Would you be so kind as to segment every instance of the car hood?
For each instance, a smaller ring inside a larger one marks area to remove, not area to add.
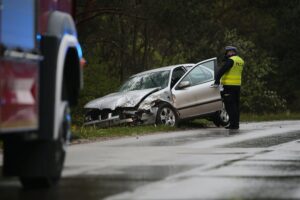
[[[134,107],[138,105],[143,99],[152,93],[157,91],[160,89],[158,88],[153,88],[149,89],[139,90],[124,92],[118,92],[110,94],[100,98],[98,98],[87,103],[84,107],[85,108],[96,108],[101,110],[104,109],[109,109],[113,110],[117,108],[118,107]]]

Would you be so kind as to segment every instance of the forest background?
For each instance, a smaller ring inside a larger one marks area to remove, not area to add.
[[[154,0],[76,0],[76,24],[80,41],[87,64],[84,70],[84,88],[81,94],[79,102],[73,113],[73,118],[76,124],[82,123],[83,111],[83,105],[89,101],[117,90],[120,85],[131,75],[149,69],[170,65],[184,63],[196,63],[207,58],[218,57],[218,63],[221,67],[224,54],[224,46],[229,45],[234,45],[238,47],[240,56],[246,61],[243,74],[243,82],[241,98],[241,111],[245,113],[266,114],[282,112],[300,112],[300,88],[298,83],[300,76],[300,53],[299,49],[300,41],[300,0],[294,0]]]

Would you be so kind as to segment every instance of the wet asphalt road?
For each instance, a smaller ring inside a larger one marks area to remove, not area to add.
[[[122,199],[151,199],[155,200],[166,199],[206,199],[300,199],[300,121],[281,121],[277,122],[257,123],[242,124],[240,131],[230,131],[220,128],[199,129],[137,137],[131,137],[122,139],[70,146],[68,152],[62,180],[57,187],[48,190],[26,191],[22,190],[20,184],[16,178],[6,178],[0,177],[0,200],[29,199],[62,199],[83,200],[106,199],[111,200]]]

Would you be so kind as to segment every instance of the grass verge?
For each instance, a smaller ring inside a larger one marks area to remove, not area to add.
[[[146,126],[142,125],[144,126],[135,126],[113,127],[108,128],[86,127],[82,127],[72,126],[73,140],[73,141],[80,140],[85,140],[106,139],[110,139],[129,136],[133,136],[138,137],[136,136],[147,134],[159,132],[165,132],[174,131],[177,129],[174,127],[162,126],[158,126],[150,125]]]
[[[151,134],[159,132],[167,132],[179,130],[193,129],[197,128],[214,127],[213,123],[204,119],[196,119],[196,120],[184,122],[177,128],[165,126],[144,125],[138,126],[134,126],[114,127],[108,128],[86,127],[82,127],[74,126],[72,127],[73,137],[73,143],[84,141],[96,140],[97,139],[101,140],[117,138],[129,136],[133,136],[137,137],[140,135]],[[287,120],[300,120],[300,113],[291,113],[269,114],[265,114],[261,115],[255,114],[249,114],[241,113],[241,122],[259,122],[264,121]]]

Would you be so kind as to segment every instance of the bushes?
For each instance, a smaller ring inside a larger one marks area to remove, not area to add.
[[[261,113],[280,112],[286,110],[286,100],[279,96],[279,92],[289,101],[289,108],[299,108],[300,93],[297,87],[297,77],[299,69],[297,64],[298,52],[297,40],[299,35],[297,31],[299,3],[298,1],[280,2],[273,3],[257,1],[200,1],[196,0],[184,1],[162,1],[80,1],[77,5],[78,16],[76,16],[79,35],[88,64],[84,71],[85,86],[80,98],[80,103],[73,113],[75,122],[81,123],[83,105],[88,101],[114,91],[129,75],[155,67],[188,62],[197,62],[223,53],[224,46],[232,44],[238,46],[241,56],[245,61],[241,101],[242,112]],[[284,83],[285,77],[274,73],[281,71],[292,80]],[[279,69],[279,62],[287,69]],[[280,87],[285,84],[290,90]],[[287,10],[286,3],[292,5]],[[290,26],[291,21],[295,26]]]

